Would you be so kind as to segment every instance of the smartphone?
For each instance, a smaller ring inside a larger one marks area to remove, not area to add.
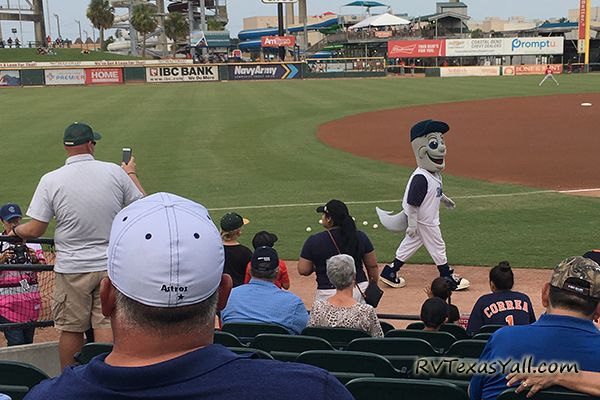
[[[123,148],[122,151],[122,161],[126,164],[128,164],[131,159],[132,152],[131,148]]]

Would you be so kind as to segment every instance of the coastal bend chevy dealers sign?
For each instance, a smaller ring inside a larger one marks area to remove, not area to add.
[[[203,65],[197,66],[192,66],[160,67],[154,67],[146,68],[146,82],[178,82],[201,81],[218,81],[218,70],[217,66],[211,65]]]

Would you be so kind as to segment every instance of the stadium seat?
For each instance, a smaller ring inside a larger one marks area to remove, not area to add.
[[[371,336],[366,332],[361,330],[348,328],[317,327],[316,327],[308,327],[303,330],[302,335],[305,336],[314,336],[322,338],[328,341],[335,349],[344,349],[353,340],[359,338],[370,338]]]
[[[215,330],[213,343],[222,345],[228,347],[242,347],[244,346],[238,338],[234,335],[228,332],[218,331],[220,330]]]
[[[228,349],[234,353],[242,355],[247,354],[254,354],[257,356],[254,358],[263,359],[274,360],[274,359],[269,353],[259,349],[255,349],[248,347],[243,346],[245,347],[228,347]]]
[[[468,383],[475,371],[469,370],[469,367],[477,364],[479,358],[460,358],[452,356],[441,356],[437,357],[422,357],[417,361],[414,372],[416,376],[422,379],[428,378],[429,379],[461,381],[465,381]],[[463,364],[463,368],[459,368],[459,364]]]
[[[555,386],[540,391],[536,393],[533,399],[538,400],[588,400],[599,399],[595,397],[585,394],[571,391]],[[526,396],[527,392],[515,393],[515,389],[513,388],[505,391],[498,396],[496,400],[527,400]]]
[[[268,352],[276,359],[283,361],[294,361],[300,353],[310,350],[334,350],[330,343],[324,339],[317,337],[298,335],[259,334],[252,340],[250,347],[263,350]]]
[[[27,386],[5,385],[0,385],[0,394],[4,394],[9,396],[12,400],[22,400],[25,396],[29,389]]]
[[[411,379],[369,378],[359,378],[351,381],[346,384],[346,388],[349,390],[356,400],[411,400],[415,399],[424,400],[436,400],[440,399],[449,400],[468,400],[467,395],[462,389],[451,383],[440,381],[419,380]]]
[[[446,353],[445,356],[454,356],[464,358],[479,358],[483,350],[487,343],[487,341],[483,340],[465,339],[467,340],[459,340],[452,344],[452,345]]]
[[[477,333],[471,338],[474,340],[482,340],[487,341],[492,335],[492,333]]]
[[[441,324],[440,331],[447,332],[451,334],[458,340],[465,339],[469,339],[470,337],[464,328],[458,325],[454,324],[445,324]],[[413,330],[423,330],[425,326],[423,322],[415,322],[408,325],[406,329]]]
[[[392,355],[412,355],[424,357],[427,356],[436,356],[438,354],[428,342],[422,339],[414,338],[396,338],[389,337],[385,338],[361,338],[353,340],[347,347],[347,351],[357,351],[374,353],[385,356]]]
[[[502,325],[490,324],[489,325],[485,325],[480,328],[477,332],[477,334],[482,333],[493,333],[497,330],[505,326],[506,325]]]
[[[23,386],[30,389],[42,381],[49,378],[47,374],[35,366],[21,362],[0,360],[0,385]]]
[[[113,343],[102,343],[95,342],[91,343],[88,343],[83,346],[80,352],[76,353],[74,357],[75,361],[79,364],[85,364],[90,363],[91,359],[101,354],[111,352],[113,347]]]
[[[391,330],[396,329],[393,325],[389,323],[384,321],[380,321],[380,324],[383,332],[385,333]]]
[[[361,377],[392,377],[397,378],[402,377],[401,373],[393,367],[391,363],[385,358],[379,355],[371,353],[349,351],[323,350],[312,350],[301,353],[297,358],[296,362],[313,365],[324,369],[328,371],[338,378],[342,383],[346,383],[353,379]]]
[[[423,322],[412,322],[414,323],[410,323],[406,328],[406,329],[415,330],[423,330],[425,326]]]
[[[395,329],[386,333],[384,337],[409,337],[422,339],[430,343],[432,347],[442,354],[449,349],[452,344],[456,341],[456,338],[451,334],[447,332],[428,331]]]
[[[281,326],[280,325],[264,323],[227,323],[222,326],[222,331],[230,333],[237,337],[242,343],[248,343],[258,335],[262,333],[289,334],[288,330]]]

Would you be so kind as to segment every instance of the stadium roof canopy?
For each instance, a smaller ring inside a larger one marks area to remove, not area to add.
[[[410,21],[403,18],[398,17],[388,13],[372,16],[365,19],[350,27],[351,30],[369,27],[397,26],[398,25],[406,25],[410,24]]]
[[[373,1],[363,1],[359,0],[343,5],[346,6],[367,7],[367,8],[374,7],[388,7],[388,5]]]

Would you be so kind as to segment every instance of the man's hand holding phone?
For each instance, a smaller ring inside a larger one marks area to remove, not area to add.
[[[136,175],[136,169],[135,158],[133,157],[131,148],[123,148],[122,151],[122,161],[121,166],[125,171],[128,175]]]

